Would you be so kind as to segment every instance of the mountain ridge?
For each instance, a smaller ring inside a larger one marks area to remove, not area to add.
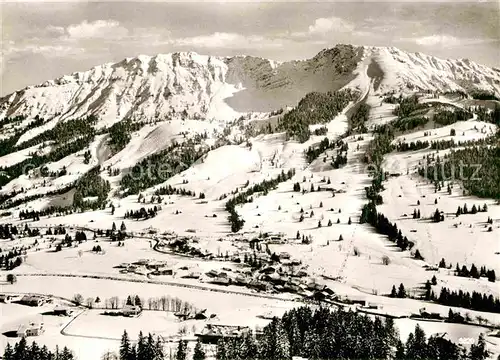
[[[336,90],[346,86],[359,76],[355,70],[368,59],[376,61],[385,75],[379,92],[403,91],[415,88],[424,91],[466,91],[478,89],[500,94],[500,71],[466,59],[454,60],[445,60],[421,53],[411,53],[392,47],[338,45],[332,48],[324,49],[310,59],[281,62],[250,56],[223,57],[202,55],[192,52],[177,52],[152,56],[142,55],[96,66],[86,71],[73,73],[16,91],[0,99],[0,118],[18,116],[68,119],[90,113],[102,119],[101,124],[108,126],[125,118],[135,117],[151,119],[166,118],[202,118],[224,120],[231,120],[246,112],[267,112],[286,106],[293,105],[308,92]]]

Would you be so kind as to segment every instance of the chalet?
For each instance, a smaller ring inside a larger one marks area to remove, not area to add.
[[[227,277],[222,276],[221,277],[219,273],[219,276],[215,278],[211,281],[212,283],[220,285],[224,285],[226,286],[231,284],[231,279],[230,279],[226,276]]]
[[[152,272],[153,275],[173,275],[173,269],[165,266],[166,267],[163,267],[159,268]]]
[[[266,274],[272,274],[276,273],[276,268],[272,266],[268,266],[268,267],[263,268],[265,269],[260,270],[261,273]]]
[[[420,315],[422,318],[431,319],[441,319],[441,315],[438,313],[425,311],[427,310],[424,308],[423,308],[419,310]]]
[[[71,315],[73,311],[70,309],[66,307],[62,306],[56,306],[53,311],[53,315],[62,316],[69,316]]]
[[[141,314],[142,310],[142,309],[140,306],[136,305],[125,305],[121,310],[122,315],[125,316],[131,317],[132,316],[137,316]]]
[[[213,269],[205,273],[208,277],[215,278],[218,276],[218,272],[215,270]]]
[[[284,260],[282,259],[288,260],[292,257],[291,256],[289,253],[285,252],[281,252],[279,255],[280,260]]]
[[[0,294],[0,302],[8,303],[15,302],[21,300],[23,296],[21,295],[4,294]]]
[[[201,310],[196,312],[195,311],[181,312],[177,312],[173,314],[182,321],[193,319],[198,320],[204,320],[208,319],[208,315],[206,313],[206,309]],[[211,317],[214,317],[215,313],[214,315],[213,313]]]
[[[250,328],[246,326],[218,325],[220,324],[207,324],[201,333],[194,334],[199,338],[202,343],[209,344],[217,344],[218,341],[223,338],[236,338],[240,337],[245,334],[250,332]]]
[[[46,299],[40,296],[32,295],[25,295],[17,302],[23,305],[32,306],[36,307],[41,306],[46,303]]]
[[[249,282],[249,278],[243,275],[239,274],[233,280],[234,283],[240,285],[247,285]]]
[[[192,272],[191,272],[181,277],[184,277],[182,278],[195,279],[199,279],[201,277],[201,273],[199,272],[194,271]]]
[[[33,322],[27,325],[20,325],[16,333],[17,337],[37,336],[42,334],[44,332],[43,323],[37,323]]]
[[[146,263],[146,268],[150,270],[158,270],[167,267],[167,263],[163,261],[152,261],[147,264]]]

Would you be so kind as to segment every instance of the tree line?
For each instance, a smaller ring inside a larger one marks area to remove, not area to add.
[[[410,333],[405,344],[400,340],[392,318],[388,318],[383,321],[378,317],[373,318],[350,311],[337,310],[333,311],[323,307],[315,311],[306,306],[291,310],[284,314],[282,318],[275,318],[263,330],[263,334],[256,338],[250,334],[246,334],[238,338],[222,338],[217,345],[216,359],[220,360],[239,359],[261,359],[280,360],[298,357],[313,359],[382,359],[390,358],[403,360],[410,359],[462,359],[471,358],[482,360],[487,358],[486,344],[482,338],[468,351],[451,341],[439,336],[427,337],[418,324],[414,332]]]
[[[428,158],[428,164],[420,167],[418,171],[420,175],[434,181],[456,180],[461,180],[464,187],[470,194],[485,198],[489,198],[500,199],[500,163],[498,160],[500,157],[500,146],[476,146],[458,150],[452,151],[444,156],[442,160],[438,157],[435,162],[431,162]]]
[[[26,340],[24,337],[12,347],[8,342],[3,353],[3,360],[74,360],[76,359],[72,352],[65,346],[61,352],[57,346],[55,351],[50,351],[45,345],[41,346],[34,342],[30,345],[28,345]]]
[[[295,174],[295,169],[291,169],[286,172],[284,170],[275,178],[269,180],[265,180],[260,183],[254,185],[243,192],[241,192],[226,202],[225,209],[230,214],[228,218],[231,225],[231,232],[237,232],[244,226],[244,221],[236,211],[236,205],[242,204],[253,201],[253,198],[248,199],[255,193],[262,192],[265,196],[271,190],[277,187],[279,183],[284,182],[292,178]]]
[[[356,93],[349,89],[338,91],[331,91],[326,93],[312,92],[305,95],[299,102],[297,106],[278,119],[277,131],[285,131],[288,139],[292,138],[302,143],[308,140],[311,134],[309,129],[309,125],[316,124],[323,124],[329,122],[336,116],[352,101],[357,97]]]

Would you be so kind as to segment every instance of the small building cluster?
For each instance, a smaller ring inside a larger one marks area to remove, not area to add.
[[[240,337],[245,334],[249,333],[252,330],[246,326],[211,324],[207,324],[203,330],[199,333],[194,334],[199,338],[202,343],[207,344],[217,344],[218,341],[223,338],[236,338]]]

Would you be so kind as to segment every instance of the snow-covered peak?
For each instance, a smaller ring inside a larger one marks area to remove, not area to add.
[[[468,59],[442,59],[419,52],[412,53],[404,51],[394,47],[384,47],[364,46],[363,50],[364,58],[371,58],[379,65],[384,74],[384,78],[380,86],[381,91],[401,90],[405,89],[451,91],[455,90],[468,91],[472,89],[482,89],[500,94],[500,71],[474,62]]]
[[[466,59],[456,60],[445,60],[420,53],[409,53],[394,47],[384,47],[339,45],[329,49],[325,49],[309,60],[278,62],[251,56],[220,57],[201,55],[195,52],[178,52],[153,56],[141,55],[114,63],[108,63],[94,67],[87,71],[78,72],[23,89],[0,99],[0,118],[21,115],[29,117],[39,116],[46,119],[58,118],[62,119],[79,117],[94,114],[100,119],[99,126],[108,126],[125,118],[133,118],[145,120],[177,118],[204,118],[222,120],[230,120],[250,111],[269,111],[286,106],[293,106],[306,92],[336,90],[352,82],[363,73],[361,67],[372,61],[376,63],[383,74],[378,91],[429,90],[469,90],[475,88],[483,89],[500,94],[500,71]]]

